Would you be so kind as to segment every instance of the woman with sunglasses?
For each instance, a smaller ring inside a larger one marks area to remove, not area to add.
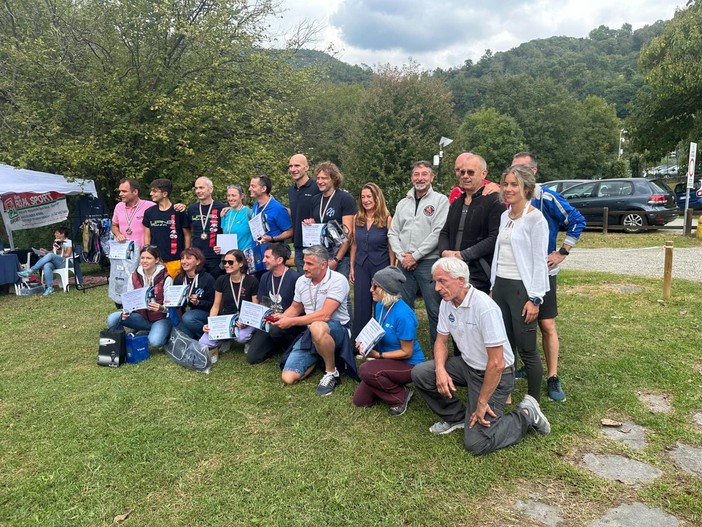
[[[214,300],[208,316],[233,315],[238,313],[244,300],[257,303],[258,280],[252,275],[247,275],[248,263],[242,251],[237,249],[226,252],[223,261],[225,274],[216,279],[215,284]],[[207,345],[213,350],[211,354],[214,363],[218,357],[218,349],[221,341],[212,340],[209,336],[209,328],[206,323],[203,327],[203,335],[199,342]],[[246,343],[252,336],[253,328],[242,326],[237,322],[237,326],[240,330],[239,335],[235,340],[240,343]]]
[[[146,287],[152,289],[147,309],[142,309],[129,313],[118,311],[108,316],[106,325],[113,330],[125,327],[140,331],[148,331],[148,339],[150,348],[160,348],[164,346],[170,334],[172,326],[171,320],[167,316],[167,308],[163,306],[165,290],[171,286],[173,282],[161,260],[160,252],[156,246],[148,245],[142,248],[140,252],[140,264],[130,277],[125,290],[130,291]]]
[[[353,336],[356,337],[372,316],[374,302],[370,293],[371,277],[378,271],[390,265],[394,265],[395,256],[390,248],[387,236],[388,230],[391,226],[392,218],[388,210],[382,190],[377,184],[371,182],[364,185],[360,191],[358,212],[353,220],[355,225],[350,253],[351,269],[349,279],[354,285],[354,303]]]
[[[407,386],[411,382],[411,371],[414,365],[424,362],[425,358],[417,339],[417,318],[414,312],[401,298],[402,285],[407,279],[398,267],[391,266],[376,272],[373,277],[371,286],[372,298],[376,303],[374,318],[386,333],[370,352],[362,349],[360,343],[356,343],[358,351],[370,359],[362,364],[359,369],[361,381],[354,394],[353,401],[356,406],[367,407],[374,405],[379,399],[390,405],[389,412],[392,416],[404,415],[413,392]]]
[[[514,165],[504,172],[501,179],[500,196],[508,208],[502,215],[492,263],[491,275],[492,297],[501,309],[507,333],[512,349],[520,355],[527,371],[528,394],[539,402],[543,370],[536,346],[536,330],[539,308],[549,287],[547,260],[548,238],[549,233],[547,223],[541,212],[530,204],[535,188],[535,177],[528,165]]]
[[[174,285],[189,285],[185,304],[183,306],[184,311],[181,316],[181,321],[177,326],[183,333],[196,340],[203,336],[203,327],[207,322],[207,318],[214,301],[215,281],[213,277],[204,270],[205,262],[205,256],[199,248],[186,248],[181,253],[180,263],[182,268],[174,281]]]

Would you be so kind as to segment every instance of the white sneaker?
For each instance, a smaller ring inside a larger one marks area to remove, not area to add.
[[[519,408],[526,409],[532,421],[531,425],[534,430],[542,435],[546,435],[550,433],[551,429],[550,423],[543,413],[537,400],[533,397],[527,394],[519,405]]]

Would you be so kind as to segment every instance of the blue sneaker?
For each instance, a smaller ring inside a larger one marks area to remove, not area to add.
[[[316,389],[316,394],[320,396],[327,396],[331,394],[334,390],[341,382],[338,372],[331,373],[329,372],[325,372]]]
[[[547,379],[547,386],[548,396],[551,401],[562,402],[566,400],[566,396],[562,388],[560,380],[555,374]]]
[[[53,287],[47,287],[44,292],[43,295],[44,296],[48,296],[53,293],[54,290]]]
[[[30,269],[25,269],[16,273],[22,278],[29,278],[31,275],[32,274]]]

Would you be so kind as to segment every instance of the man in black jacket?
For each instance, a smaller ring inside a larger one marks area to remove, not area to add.
[[[461,153],[455,161],[455,171],[459,186],[464,190],[460,199],[456,199],[450,206],[447,219],[440,233],[438,247],[442,257],[454,256],[462,259],[468,264],[470,271],[470,284],[478,289],[489,294],[490,286],[490,268],[499,229],[500,217],[506,206],[499,201],[498,192],[487,192],[485,185],[485,178],[488,172],[485,160],[481,156],[470,153]]]

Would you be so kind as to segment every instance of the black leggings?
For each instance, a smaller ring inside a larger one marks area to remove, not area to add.
[[[513,280],[497,277],[492,291],[493,299],[501,309],[509,341],[514,352],[519,354],[527,371],[528,393],[538,401],[540,400],[543,371],[541,360],[536,347],[537,340],[536,335],[537,322],[536,318],[531,324],[526,324],[522,315],[522,310],[528,299],[526,288],[521,280]]]

